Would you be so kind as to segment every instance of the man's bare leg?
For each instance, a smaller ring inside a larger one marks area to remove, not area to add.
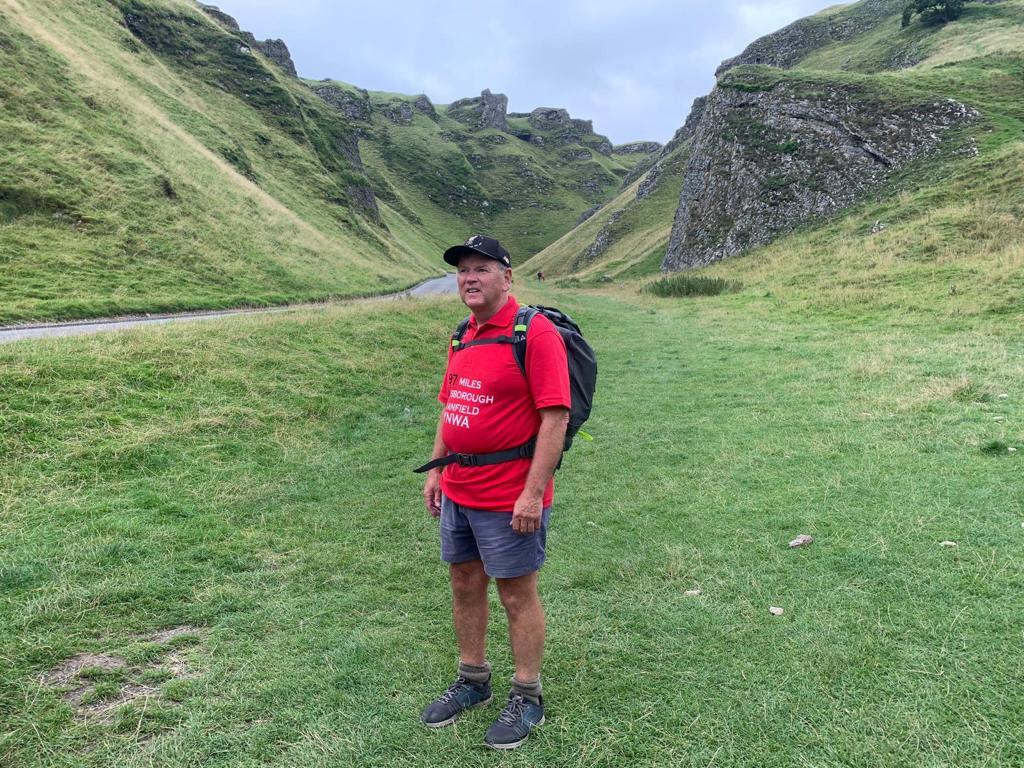
[[[474,560],[450,565],[453,621],[460,655],[460,661],[468,665],[480,666],[485,664],[486,633],[488,618],[488,592],[489,579],[480,560]]]
[[[479,559],[468,562],[450,565],[453,621],[459,649],[458,679],[444,693],[428,705],[421,715],[421,721],[430,728],[439,728],[452,724],[464,710],[488,704],[492,699],[490,680],[491,670],[485,659],[486,630],[488,618],[488,601],[487,596],[489,580]]]
[[[505,579],[496,579],[500,598],[508,616],[510,639],[515,666],[515,679],[522,683],[529,683],[538,680],[541,668],[545,636],[545,618],[538,588],[538,571],[523,576]]]

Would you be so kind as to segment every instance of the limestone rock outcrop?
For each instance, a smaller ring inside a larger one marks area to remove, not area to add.
[[[528,114],[527,119],[531,128],[544,133],[545,141],[556,145],[583,144],[606,156],[610,156],[614,150],[611,142],[605,137],[594,133],[592,121],[572,118],[567,110],[562,108],[538,107]]]
[[[509,129],[506,121],[508,101],[507,95],[501,94],[494,94],[488,89],[484,89],[479,97],[464,98],[454,102],[447,107],[448,116],[474,129],[484,129],[489,128],[504,131]]]
[[[813,217],[830,214],[863,198],[904,166],[937,150],[947,130],[977,118],[978,112],[954,100],[893,99],[892,95],[873,88],[870,80],[844,82],[776,77],[763,68],[746,68],[729,71],[708,98],[692,136],[691,153],[684,175],[680,201],[662,268],[669,271],[705,265],[768,242],[777,235]]]
[[[347,118],[351,120],[366,121],[371,118],[372,111],[369,93],[364,89],[355,88],[349,89],[328,80],[313,86],[311,90],[326,102],[337,109]]]
[[[613,155],[650,154],[661,151],[662,147],[660,143],[653,141],[637,141],[613,146]]]
[[[257,50],[291,77],[297,77],[297,73],[287,45],[280,39],[257,40],[252,33],[242,30],[236,20],[216,6],[198,3],[200,9],[208,16],[227,30],[236,34],[243,39],[249,48]]]
[[[419,94],[414,98],[413,106],[418,110],[433,119],[436,119],[437,115],[434,105],[429,98],[424,94]]]
[[[297,72],[287,46],[282,39],[269,39],[261,41],[253,39],[253,46],[269,60],[275,64],[283,71],[292,77],[297,77]],[[245,33],[251,37],[250,33]]]

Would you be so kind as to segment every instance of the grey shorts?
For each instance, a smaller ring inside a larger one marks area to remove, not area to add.
[[[545,560],[546,532],[550,514],[550,507],[543,509],[541,527],[532,534],[517,534],[511,527],[512,513],[473,509],[454,503],[446,497],[442,497],[440,524],[441,556],[444,561],[453,564],[480,559],[486,573],[493,578],[513,578],[537,571]]]

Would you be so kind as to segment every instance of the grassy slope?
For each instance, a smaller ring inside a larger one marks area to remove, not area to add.
[[[816,310],[753,290],[708,300],[636,302],[629,294],[568,295],[547,287],[530,298],[563,306],[579,319],[600,353],[602,381],[590,430],[598,439],[575,447],[563,468],[543,585],[549,615],[548,725],[505,764],[585,766],[726,765],[1012,765],[1024,760],[1015,730],[1024,711],[1017,654],[1022,616],[1020,460],[1024,454],[1021,317],[950,316],[945,309],[844,313],[842,287],[829,287],[837,302]],[[436,734],[417,724],[419,710],[449,679],[454,663],[444,568],[436,557],[436,524],[422,511],[418,478],[408,471],[429,447],[438,407],[434,398],[446,334],[463,309],[451,299],[349,307],[0,347],[0,449],[0,614],[0,763],[13,766],[272,765],[494,765],[478,744],[495,706]],[[133,668],[92,675],[96,705],[138,679],[158,689],[158,697],[116,710],[111,724],[75,721],[71,706],[37,681],[57,662],[83,651],[121,654]],[[499,692],[511,672],[500,609],[495,602],[491,646]],[[199,629],[171,645],[144,640],[142,635],[182,623]],[[160,663],[172,645],[193,679],[176,679]],[[805,531],[817,539],[807,550],[788,551],[785,542]],[[888,285],[889,305],[902,305],[905,286]]]
[[[0,322],[27,318],[88,316],[122,312],[284,301],[336,294],[370,293],[412,282],[431,269],[423,259],[401,248],[372,222],[353,213],[348,203],[332,203],[359,174],[325,167],[313,144],[328,127],[343,131],[337,122],[317,124],[320,103],[266,64],[257,67],[296,117],[297,126],[268,120],[266,112],[206,82],[198,63],[195,74],[137,43],[120,24],[120,14],[112,4],[24,3],[12,0],[0,7],[4,101],[0,132],[5,162],[0,181],[0,254],[4,267],[0,285]],[[171,2],[144,7],[173,10],[213,40],[225,35],[189,3]]]
[[[824,278],[814,266],[818,257],[832,262],[834,254],[860,254],[874,220],[903,222],[904,240],[897,242],[889,234],[868,248],[887,264],[917,259],[923,247],[933,255],[970,250],[968,232],[999,233],[999,250],[1018,251],[1024,241],[1017,191],[1002,182],[1004,175],[1019,165],[1024,128],[1020,74],[1024,71],[1024,1],[1009,0],[996,5],[968,4],[961,20],[938,28],[917,20],[906,30],[901,30],[898,14],[873,31],[845,43],[828,45],[810,54],[794,70],[774,70],[774,77],[810,83],[816,78],[848,79],[846,73],[876,74],[878,91],[894,96],[956,98],[982,111],[983,123],[970,133],[982,154],[974,159],[947,153],[911,167],[883,197],[830,220],[811,223],[800,233],[779,239],[764,255],[757,251],[750,258],[711,270],[740,277],[752,261],[770,260],[773,269],[807,274],[811,282]],[[579,270],[578,278],[591,283],[604,274],[631,276],[643,269],[653,275],[660,267],[660,258],[635,245],[636,231],[614,243],[597,261],[578,270],[579,256],[593,240],[593,232],[580,229],[556,242],[527,266],[541,263],[550,274],[572,275]],[[677,203],[652,200],[640,205],[650,241],[660,239],[662,231],[670,227]],[[913,49],[923,61],[916,67],[895,73],[880,72],[899,53]],[[957,223],[937,229],[932,226],[933,206]],[[805,243],[813,241],[816,250],[790,265],[780,254],[806,252]],[[850,257],[851,271],[865,260]],[[822,13],[842,14],[843,8],[832,8]],[[978,248],[979,257],[991,249]]]
[[[437,272],[436,252],[474,230],[488,231],[507,241],[519,259],[537,251],[567,230],[581,211],[608,196],[639,156],[566,160],[565,151],[581,147],[538,147],[493,131],[472,131],[440,112],[436,123],[416,110],[412,126],[391,124],[376,108],[414,97],[375,92],[372,124],[350,120],[242,45],[243,41],[215,24],[187,0],[118,0],[106,3],[5,0],[0,5],[0,82],[5,108],[0,117],[0,149],[9,160],[0,171],[0,322],[266,303],[381,292]],[[378,191],[383,228],[362,207],[351,189],[371,183]],[[353,144],[358,130],[371,182],[345,159],[343,144]],[[137,19],[130,32],[121,11]]]
[[[407,216],[426,241],[451,244],[465,239],[470,231],[485,231],[504,242],[517,261],[530,257],[568,230],[582,211],[607,199],[642,155],[604,156],[594,150],[590,159],[567,159],[568,153],[586,148],[586,142],[597,137],[582,137],[583,144],[538,146],[494,129],[474,130],[447,116],[444,104],[436,107],[436,120],[414,108],[411,125],[396,124],[383,115],[381,107],[414,98],[392,93],[370,92],[373,113],[359,145],[375,188],[386,191],[379,196]],[[543,138],[549,133],[527,127],[525,118],[509,118],[510,129],[529,130]],[[593,191],[582,186],[586,180],[595,180]]]
[[[574,280],[592,283],[605,277],[624,278],[650,274],[658,270],[663,259],[682,185],[682,174],[689,153],[689,144],[685,143],[661,161],[660,179],[654,191],[641,201],[636,199],[637,190],[642,180],[633,183],[583,224],[571,230],[534,257],[523,268],[528,275],[540,270],[551,276],[570,276]],[[586,258],[586,251],[606,224],[612,237],[608,250],[592,259]],[[614,223],[610,222],[611,214],[621,210],[621,216]]]

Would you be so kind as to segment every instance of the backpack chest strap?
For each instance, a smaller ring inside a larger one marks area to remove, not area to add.
[[[457,463],[461,466],[484,466],[519,459],[531,458],[534,454],[536,446],[535,438],[522,445],[512,449],[484,454],[468,454],[452,453],[444,457],[433,460],[412,471],[422,473],[437,468]]]
[[[498,336],[489,338],[477,339],[467,342],[462,342],[460,339],[452,338],[452,346],[455,351],[471,347],[492,344],[513,344],[517,342],[516,337],[504,336]]]

